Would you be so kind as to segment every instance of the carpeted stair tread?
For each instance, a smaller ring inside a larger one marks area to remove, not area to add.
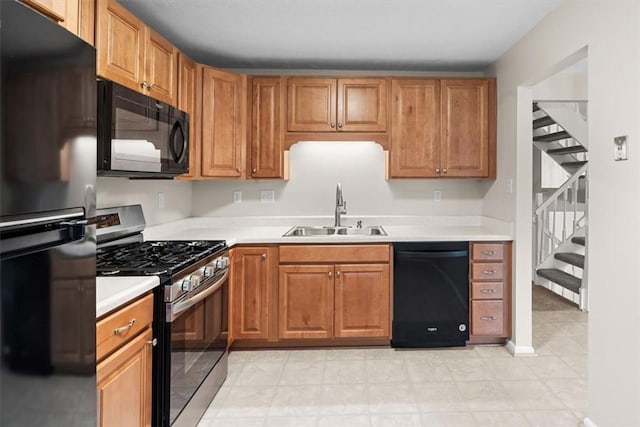
[[[588,151],[585,147],[580,145],[575,145],[577,146],[573,146],[547,150],[547,154],[564,154],[583,153]]]
[[[586,246],[586,242],[585,237],[581,236],[576,236],[571,239],[571,242],[579,245]]]
[[[585,258],[584,255],[573,253],[555,253],[554,258],[569,264],[582,268],[584,268],[584,262]]]
[[[547,116],[542,117],[534,120],[533,123],[533,129],[536,129],[554,124],[556,123],[551,117]]]
[[[581,279],[576,277],[561,270],[552,268],[550,269],[541,269],[537,270],[537,274],[542,277],[547,279],[573,292],[578,293],[581,286]]]
[[[532,139],[535,141],[540,142],[549,142],[561,140],[566,139],[571,137],[569,133],[565,131],[559,131],[561,132],[557,132],[549,134],[536,136]]]
[[[582,166],[588,162],[586,161],[575,161],[571,162],[565,162],[561,163],[561,166],[566,167],[573,167],[578,168]]]

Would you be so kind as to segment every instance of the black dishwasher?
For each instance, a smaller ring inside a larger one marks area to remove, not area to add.
[[[392,347],[438,347],[465,346],[469,336],[469,242],[404,242],[393,244],[394,252],[394,263]]]

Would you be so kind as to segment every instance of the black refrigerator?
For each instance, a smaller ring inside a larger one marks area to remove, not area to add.
[[[95,216],[96,144],[96,100],[95,49],[65,29],[20,3],[14,1],[0,0],[1,109],[0,148],[0,426],[96,426],[95,299],[95,226],[88,223]]]

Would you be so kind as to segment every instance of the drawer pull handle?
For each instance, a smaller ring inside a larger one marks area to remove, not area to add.
[[[494,316],[484,316],[480,317],[481,320],[488,321],[492,321],[496,320],[496,317]]]
[[[115,334],[113,335],[120,335],[129,330],[134,326],[136,320],[135,318],[131,320],[130,320],[127,325],[114,329],[113,333]]]
[[[486,275],[494,275],[496,272],[496,270],[482,270],[481,272]]]
[[[498,252],[495,250],[484,250],[480,252],[483,254],[486,255],[494,255]]]
[[[496,290],[492,289],[481,289],[480,292],[483,293],[488,294],[492,294],[496,293]]]

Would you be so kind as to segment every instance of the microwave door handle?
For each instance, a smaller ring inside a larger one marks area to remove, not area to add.
[[[186,154],[186,152],[188,141],[181,124],[179,120],[176,120],[173,125],[170,133],[169,140],[169,148],[173,157],[174,161],[177,163],[182,163]],[[177,153],[174,142],[176,135],[179,131],[182,138],[183,143],[179,153]]]
[[[206,289],[185,300],[169,305],[167,316],[170,321],[173,321],[177,319],[181,313],[198,303],[217,291],[227,280],[230,272],[227,270],[222,277]]]

